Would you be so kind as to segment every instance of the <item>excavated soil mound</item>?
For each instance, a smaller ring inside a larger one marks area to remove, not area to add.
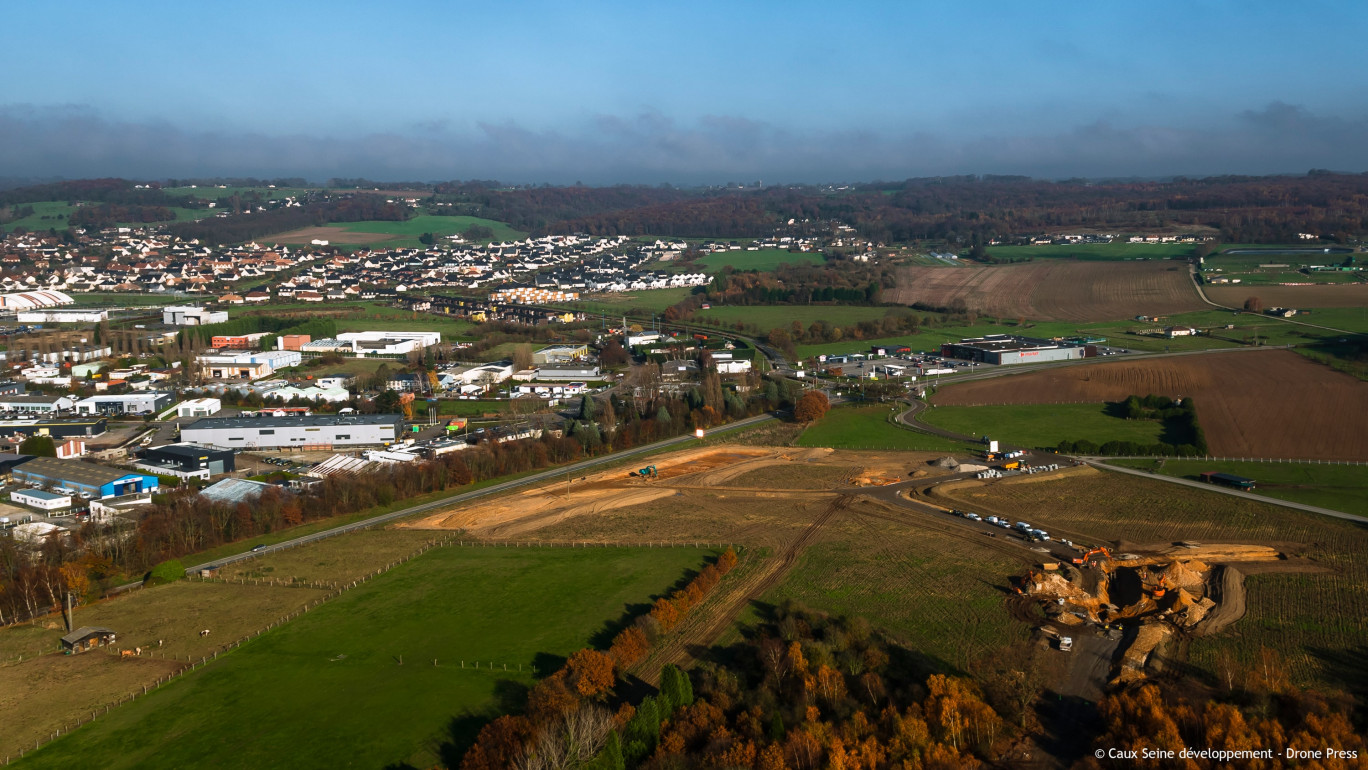
[[[1246,609],[1246,594],[1243,575],[1238,569],[1230,566],[1219,566],[1214,569],[1213,578],[1210,582],[1212,598],[1219,602],[1214,609],[1208,612],[1201,622],[1193,628],[1193,634],[1201,636],[1208,636],[1218,633],[1244,616]]]

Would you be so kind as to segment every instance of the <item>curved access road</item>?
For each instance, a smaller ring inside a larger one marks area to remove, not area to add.
[[[1052,457],[1076,463],[1083,463],[1101,470],[1123,473],[1194,488],[1209,492],[1229,495],[1259,502],[1303,511],[1364,524],[1368,524],[1368,518],[1331,509],[1274,498],[1253,493],[1140,470],[1107,464],[1106,460],[1115,458],[1072,456],[1052,453],[1038,456],[1045,458]],[[976,442],[977,438],[956,433],[922,422],[916,418],[929,406],[924,402],[912,402],[908,409],[898,415],[898,422],[913,430],[957,441]],[[1019,448],[1032,453],[1032,448],[1002,444],[1004,452]]]

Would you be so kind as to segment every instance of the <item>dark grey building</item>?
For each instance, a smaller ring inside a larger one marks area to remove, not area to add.
[[[211,476],[235,471],[235,451],[223,449],[217,449],[185,443],[148,448],[142,450],[139,467],[163,467],[170,471],[175,470],[183,473],[207,471]]]

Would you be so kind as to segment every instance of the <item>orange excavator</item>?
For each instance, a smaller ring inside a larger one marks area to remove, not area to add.
[[[405,392],[400,395],[399,400],[399,404],[404,414],[406,422],[413,422],[413,403],[416,397],[414,393],[410,392]]]
[[[1092,560],[1094,556],[1099,556],[1107,559],[1111,559],[1111,553],[1109,549],[1104,546],[1097,546],[1085,552],[1082,556],[1072,558],[1072,564],[1079,565],[1089,564]]]

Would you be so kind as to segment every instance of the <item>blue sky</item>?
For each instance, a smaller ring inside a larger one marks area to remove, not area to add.
[[[0,175],[120,175],[269,174],[425,179],[494,177],[517,181],[719,182],[763,177],[775,181],[828,181],[955,173],[1024,173],[1041,176],[1298,172],[1314,166],[1351,170],[1368,169],[1368,72],[1356,47],[1368,28],[1368,2],[800,2],[314,2],[57,2],[8,4],[0,64]]]

